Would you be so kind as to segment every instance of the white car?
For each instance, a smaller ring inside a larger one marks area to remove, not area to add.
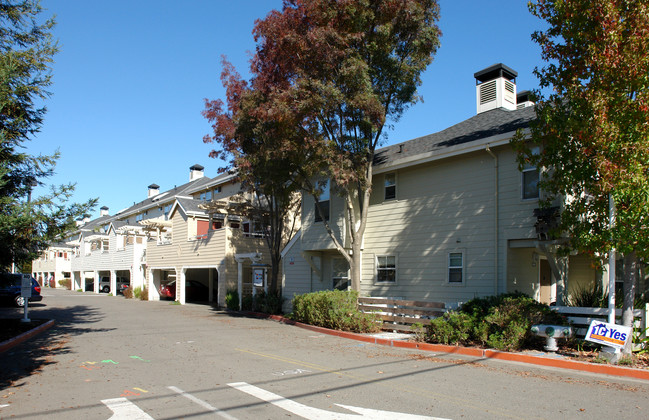
[[[116,281],[117,293],[122,293],[124,289],[130,286],[130,282],[128,279],[121,277],[117,277]],[[110,277],[101,277],[99,284],[99,292],[110,293]]]

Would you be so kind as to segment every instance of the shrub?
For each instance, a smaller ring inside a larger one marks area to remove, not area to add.
[[[608,306],[608,292],[604,288],[601,281],[596,281],[596,282],[578,287],[572,288],[566,300],[567,306],[576,307],[588,307],[603,308]]]
[[[140,299],[142,291],[143,290],[139,287],[137,287],[133,289],[133,296],[136,299]]]
[[[239,295],[237,290],[235,289],[229,289],[231,290],[227,290],[225,300],[226,305],[227,309],[238,311],[239,309]]]
[[[293,298],[293,311],[292,318],[297,321],[313,325],[339,330],[357,332],[375,332],[381,329],[381,321],[378,315],[371,313],[363,313],[357,307],[358,292],[333,290],[298,295]]]
[[[252,311],[253,305],[253,299],[252,295],[247,295],[242,297],[241,310],[246,311]]]
[[[141,291],[139,298],[140,300],[144,301],[148,301],[148,288],[145,286],[144,286]]]
[[[441,317],[433,319],[426,327],[426,337],[427,341],[438,343],[455,345],[468,344],[471,336],[473,328],[473,319],[470,315],[456,311],[446,313]]]
[[[458,312],[450,312],[441,317],[434,320],[427,327],[426,340],[434,343],[455,344],[471,344],[490,347],[501,350],[519,350],[523,348],[537,347],[544,341],[531,333],[531,326],[540,323],[567,325],[565,317],[553,311],[546,305],[542,304],[523,294],[515,293],[474,299],[464,304]]]
[[[132,287],[130,286],[123,290],[123,296],[127,299],[132,299],[134,295],[134,291]]]
[[[269,314],[281,314],[284,298],[277,292],[267,293],[263,291],[257,293],[253,298],[252,307],[253,311],[256,311]]]
[[[69,290],[71,290],[71,279],[67,278],[64,279],[60,280],[59,281],[59,285]]]

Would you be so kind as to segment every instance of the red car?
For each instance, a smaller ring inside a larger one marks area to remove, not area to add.
[[[185,285],[186,300],[208,300],[209,294],[209,290],[207,286],[195,280],[186,280]],[[161,285],[160,290],[159,290],[161,298],[165,298],[175,300],[176,296],[176,282],[174,281]]]

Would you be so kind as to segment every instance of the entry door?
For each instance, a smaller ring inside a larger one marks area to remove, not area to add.
[[[552,291],[552,276],[550,266],[546,259],[540,259],[540,271],[539,275],[540,279],[540,302],[548,305],[551,303]]]

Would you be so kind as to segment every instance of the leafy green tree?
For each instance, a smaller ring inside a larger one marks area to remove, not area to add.
[[[46,89],[51,85],[50,66],[57,49],[50,32],[56,22],[50,18],[40,25],[37,18],[42,9],[38,1],[28,0],[19,1],[1,0],[0,5],[0,267],[6,268],[13,263],[20,264],[35,258],[40,250],[46,247],[49,241],[54,240],[74,224],[75,219],[88,211],[94,204],[94,200],[81,204],[67,204],[74,187],[70,185],[52,187],[48,194],[32,198],[32,191],[35,187],[44,185],[43,180],[52,175],[55,164],[59,156],[58,152],[51,156],[33,156],[24,152],[24,143],[40,130],[46,109],[38,105],[50,95]]]
[[[552,91],[546,98],[538,91],[537,118],[531,129],[531,143],[541,150],[536,155],[522,138],[516,143],[521,153],[521,164],[529,162],[543,169],[542,188],[548,195],[547,205],[560,198],[562,205],[559,230],[568,240],[567,248],[585,252],[600,264],[611,248],[624,255],[627,267],[632,267],[625,272],[624,325],[631,325],[636,267],[639,258],[645,261],[649,255],[649,3],[645,0],[604,0],[596,2],[586,1],[538,0],[530,3],[531,12],[548,23],[548,30],[535,32],[531,38],[542,47],[542,58],[548,65],[535,71],[542,88]],[[611,196],[615,203],[616,219],[614,224],[609,223],[609,200]]]
[[[282,11],[274,11],[255,25],[254,32],[258,45],[253,62],[257,83],[263,86],[274,86],[270,109],[282,116],[292,112],[300,144],[308,144],[308,164],[303,168],[308,175],[318,175],[330,179],[332,190],[345,199],[345,237],[350,239],[348,244],[340,242],[326,218],[322,217],[324,225],[337,249],[350,265],[352,290],[360,290],[360,274],[363,238],[366,226],[372,182],[372,167],[376,149],[384,138],[386,125],[399,119],[405,110],[419,99],[417,89],[421,82],[420,76],[430,63],[439,45],[440,31],[438,27],[439,9],[436,0],[285,0]],[[314,182],[305,185],[318,204],[315,208],[322,214],[319,197],[322,192],[322,183]]]

